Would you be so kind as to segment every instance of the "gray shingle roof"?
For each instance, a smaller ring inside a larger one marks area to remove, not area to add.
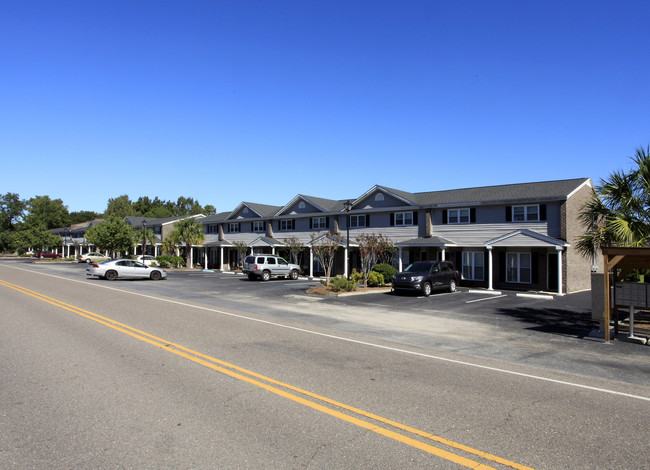
[[[322,198],[310,196],[303,195],[299,195],[299,196],[317,206],[321,208],[326,212],[339,211],[343,206],[344,201],[340,201]]]
[[[497,203],[566,200],[567,196],[580,186],[588,181],[588,178],[574,179],[540,182],[503,185],[429,192],[415,193],[416,202],[425,206],[431,206],[451,204],[478,203]]]
[[[245,202],[241,202],[256,212],[262,217],[266,218],[267,217],[271,217],[280,210],[281,206],[277,206],[261,204],[257,203]]]

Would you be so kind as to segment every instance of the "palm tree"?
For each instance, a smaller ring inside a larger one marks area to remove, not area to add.
[[[186,267],[191,268],[191,252],[192,246],[202,244],[205,238],[202,225],[193,218],[187,218],[181,220],[175,224],[172,234],[170,234],[171,238],[185,244],[186,248]]]
[[[645,149],[639,147],[631,158],[635,166],[628,172],[617,171],[611,174],[608,179],[601,181],[601,185],[594,190],[592,196],[583,206],[579,216],[582,223],[587,232],[578,239],[577,248],[584,256],[593,255],[603,246],[623,246],[640,247],[650,245],[650,146]]]

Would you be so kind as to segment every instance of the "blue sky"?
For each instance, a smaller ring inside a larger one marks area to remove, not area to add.
[[[41,194],[62,199],[71,211],[104,211],[109,198],[127,194],[134,201],[143,195],[172,201],[183,195],[228,212],[244,201],[284,206],[298,193],[334,199],[356,198],[376,184],[414,192],[591,176],[596,183],[615,170],[628,168],[635,148],[650,145],[650,1],[463,1],[244,1],[31,1],[4,1],[0,18],[0,157],[0,193],[15,192],[25,199]]]

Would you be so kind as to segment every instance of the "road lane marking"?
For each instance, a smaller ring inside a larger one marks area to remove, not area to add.
[[[519,470],[532,470],[531,468],[429,433],[345,404],[254,372],[163,339],[122,323],[9,282],[0,280],[0,284],[29,296],[93,321],[206,367],[258,387],[282,397],[384,436],[436,456],[468,468],[486,470],[495,470],[494,468],[415,439],[362,419],[323,405],[277,387],[282,387],[359,415],[416,435],[487,460]]]
[[[3,264],[4,267],[76,283],[101,288],[181,306],[207,311],[246,320],[265,324],[309,334],[352,343],[430,359],[500,373],[571,387],[644,401],[650,402],[650,397],[638,395],[572,382],[500,368],[423,353],[354,339],[320,332],[253,317],[205,306],[192,304],[127,290],[117,288],[95,282],[71,278]]]

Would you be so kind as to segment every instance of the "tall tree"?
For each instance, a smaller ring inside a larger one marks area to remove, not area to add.
[[[136,215],[136,214],[131,201],[127,195],[123,195],[116,198],[112,198],[108,200],[107,208],[104,215],[108,218],[115,216],[121,218],[128,216],[132,216]]]
[[[203,231],[203,226],[193,218],[185,218],[175,223],[174,228],[172,231],[172,237],[180,242],[185,244],[186,248],[185,252],[186,258],[186,267],[191,268],[191,252],[192,246],[202,244],[205,239],[205,235]]]
[[[26,226],[16,234],[16,240],[19,246],[26,248],[32,247],[40,258],[43,251],[51,249],[60,246],[62,242],[61,237],[53,234],[51,229],[47,228],[44,222],[35,221]]]
[[[25,225],[29,227],[38,227],[42,224],[48,229],[52,229],[70,226],[70,216],[66,207],[61,199],[56,199],[52,200],[49,196],[37,196],[30,199],[27,203],[27,209],[28,213],[25,217]]]
[[[580,213],[580,219],[587,232],[580,237],[577,246],[578,250],[586,256],[592,255],[605,245],[638,247],[650,245],[650,146],[645,149],[641,147],[637,148],[634,155],[631,159],[634,165],[629,171],[615,171],[594,190],[591,198],[583,206]]]
[[[88,242],[94,245],[99,249],[114,252],[125,252],[133,248],[143,233],[137,232],[132,226],[127,224],[123,218],[113,215],[105,221],[91,227],[86,232],[85,236]]]
[[[27,205],[25,201],[20,199],[19,195],[15,193],[8,193],[0,196],[0,230],[7,230],[14,231],[16,228],[16,224],[22,221]]]
[[[188,215],[205,214],[205,211],[201,205],[191,197],[187,198],[182,196],[177,199],[174,215],[179,216]]]
[[[205,207],[204,205],[205,215],[212,215],[216,214],[216,208],[212,205],[206,205]]]

